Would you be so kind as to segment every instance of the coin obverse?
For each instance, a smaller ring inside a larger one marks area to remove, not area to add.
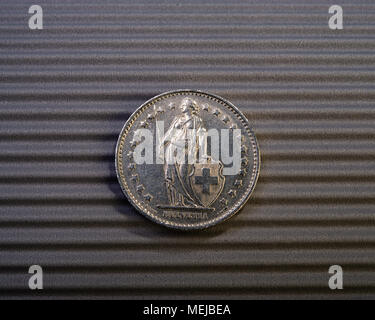
[[[178,90],[161,94],[147,101],[134,112],[125,124],[119,136],[116,148],[116,173],[123,192],[133,206],[145,216],[153,221],[168,227],[187,230],[207,228],[225,220],[240,210],[248,200],[255,187],[259,175],[260,165],[260,156],[256,138],[245,116],[231,103],[216,95],[194,90]]]

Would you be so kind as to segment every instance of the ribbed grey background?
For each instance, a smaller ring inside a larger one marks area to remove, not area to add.
[[[2,1],[0,11],[0,298],[295,298],[375,298],[375,107],[375,35],[375,1],[153,1]],[[259,181],[253,197],[239,214],[227,222],[206,231],[185,233],[168,230],[144,219],[125,200],[115,176],[114,151],[117,137],[126,119],[141,104],[158,93],[181,88],[199,89],[223,96],[242,110],[253,124],[262,154],[262,167]],[[44,267],[44,291],[28,291],[28,268],[32,263]],[[344,268],[344,291],[331,291],[328,287],[328,267],[338,263]],[[344,11],[344,30],[331,31],[328,27],[328,7],[333,4],[342,4]],[[42,5],[44,12],[44,29],[36,32],[28,29],[28,7],[32,4]]]

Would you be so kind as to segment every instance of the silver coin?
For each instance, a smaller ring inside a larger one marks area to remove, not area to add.
[[[122,189],[131,204],[145,216],[153,221],[168,227],[180,229],[200,229],[210,227],[231,217],[244,206],[254,189],[259,175],[260,165],[260,155],[256,138],[245,116],[231,103],[218,96],[200,91],[190,90],[178,90],[161,94],[147,101],[134,112],[125,124],[119,136],[116,148],[116,173]]]

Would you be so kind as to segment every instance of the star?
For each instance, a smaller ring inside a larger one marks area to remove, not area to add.
[[[133,157],[133,152],[131,151],[130,150],[127,154],[128,157],[131,158]]]
[[[131,163],[128,165],[128,169],[130,170],[134,170],[136,167],[135,163]]]
[[[241,162],[245,167],[248,163],[248,162],[247,158],[243,158],[242,157]]]
[[[215,109],[215,112],[214,110],[213,115],[218,116],[220,113],[221,112],[217,109]]]
[[[145,194],[147,195],[144,195],[144,199],[149,202],[151,201],[153,197],[149,194]]]
[[[202,110],[207,111],[208,113],[209,109],[209,105],[207,104],[203,104]]]
[[[248,148],[244,145],[241,146],[241,151],[243,154],[247,154],[247,152]]]
[[[231,126],[229,128],[232,130],[236,129],[236,125],[235,124],[231,124]]]
[[[157,115],[159,113],[163,113],[164,111],[165,110],[161,107],[159,107],[156,111]]]
[[[224,116],[222,119],[222,121],[225,123],[227,123],[231,120],[227,117],[229,116]]]
[[[227,207],[228,204],[228,200],[224,198],[223,197],[220,201],[220,202],[223,206]]]
[[[136,188],[136,190],[140,193],[142,193],[144,190],[145,189],[143,185],[138,185]]]
[[[140,127],[144,128],[148,127],[148,123],[145,121],[141,121],[140,123]]]
[[[228,195],[232,197],[233,199],[236,195],[236,191],[232,189],[230,191],[229,189]]]
[[[239,187],[243,185],[242,180],[236,179],[234,183],[234,186]]]
[[[133,174],[130,179],[131,181],[135,183],[135,181],[136,183],[138,179],[138,175],[134,174]]]
[[[169,110],[174,110],[175,108],[174,102],[173,104],[172,102],[168,104],[168,107],[171,109]]]
[[[147,119],[150,120],[154,119],[155,115],[154,117],[154,114],[149,113],[147,116]]]
[[[242,177],[243,175],[244,177],[247,172],[246,168],[241,168],[240,172],[239,173]]]

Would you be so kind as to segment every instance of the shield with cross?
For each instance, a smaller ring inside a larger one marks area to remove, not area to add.
[[[209,207],[213,202],[217,200],[223,189],[225,181],[225,178],[222,173],[223,165],[220,161],[216,161],[209,157],[205,163],[196,163],[193,165],[193,169],[189,177],[190,184],[195,196],[200,202],[204,207]]]

